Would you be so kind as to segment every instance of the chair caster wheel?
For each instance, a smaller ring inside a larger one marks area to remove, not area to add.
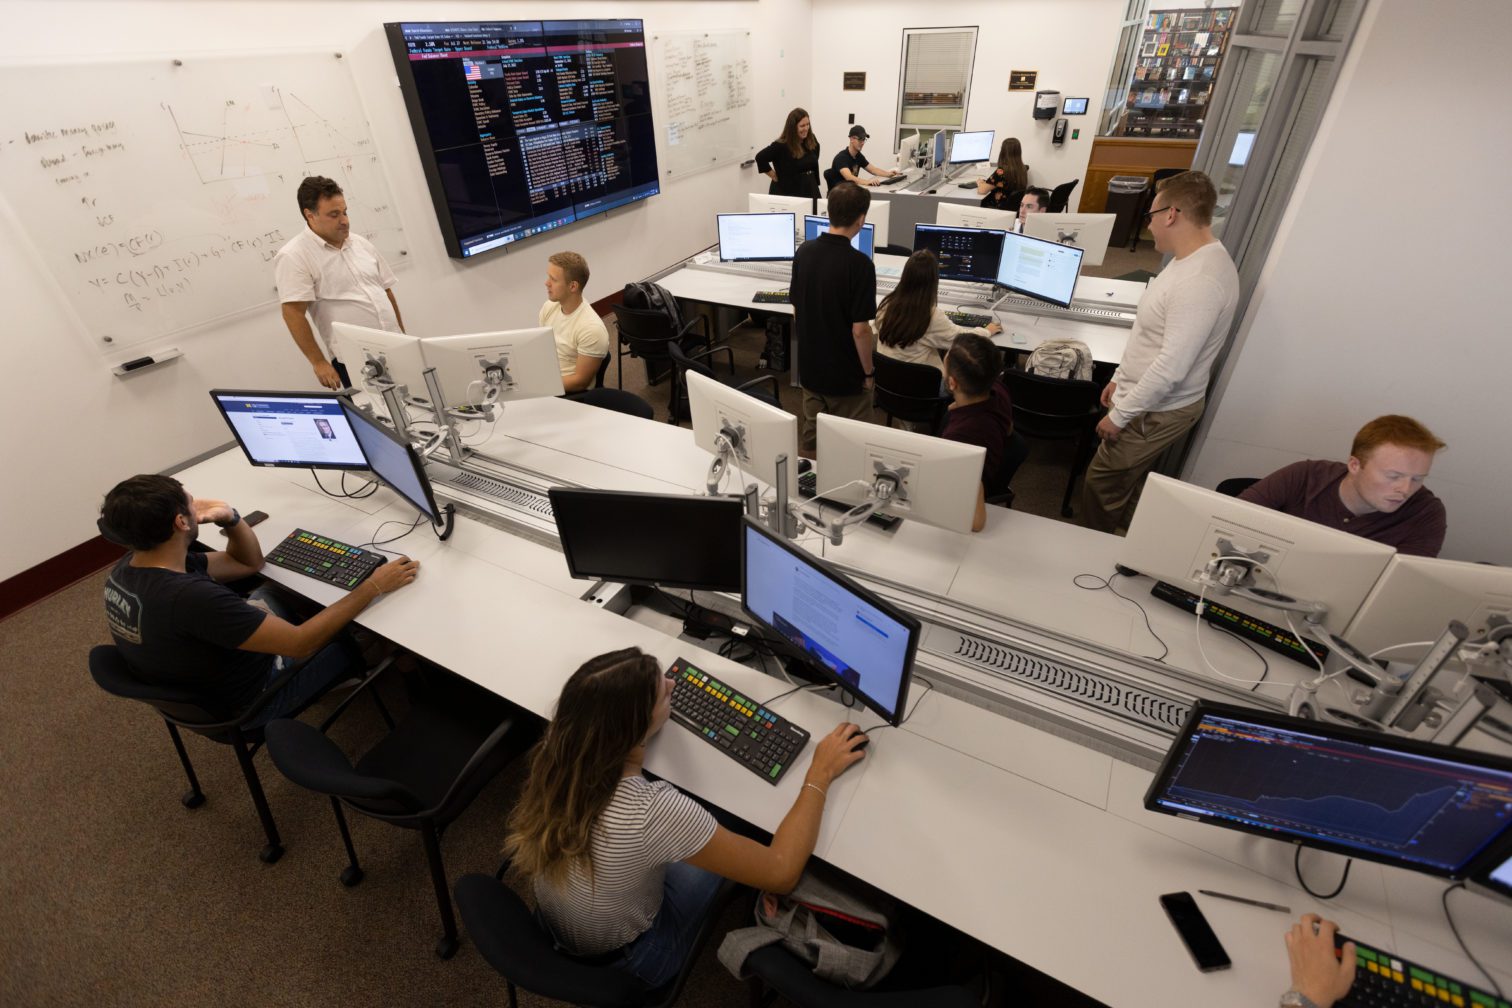
[[[272,864],[278,861],[284,855],[284,849],[281,844],[269,844],[262,849],[259,854],[259,859],[267,864]]]
[[[459,943],[456,938],[450,938],[444,937],[438,941],[435,949],[436,955],[443,960],[449,960],[454,956],[458,949]]]
[[[195,790],[190,790],[185,792],[180,801],[186,809],[195,809],[203,805],[205,801],[205,797],[202,792]]]
[[[341,872],[339,877],[342,884],[347,887],[352,887],[360,883],[364,878],[364,874],[360,867],[353,866],[349,866]]]

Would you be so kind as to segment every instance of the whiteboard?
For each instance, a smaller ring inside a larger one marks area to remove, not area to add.
[[[305,226],[296,204],[295,191],[305,175],[331,176],[344,188],[354,231],[370,238],[392,265],[404,253],[404,238],[347,61],[329,50],[0,67],[0,92],[9,96],[0,108],[0,192],[91,343],[104,355],[276,300],[272,259],[277,250]]]
[[[661,108],[657,114],[663,126],[662,176],[673,179],[719,165],[748,159],[752,154],[753,114],[751,87],[751,36],[748,31],[692,32],[659,33],[652,36],[652,53]]]

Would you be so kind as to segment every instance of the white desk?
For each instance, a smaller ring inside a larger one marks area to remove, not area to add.
[[[1140,803],[1149,773],[942,694],[915,689],[918,706],[904,728],[878,733],[864,761],[832,788],[816,854],[1109,1005],[1217,1004],[1270,1006],[1287,984],[1282,915],[1203,899],[1203,906],[1236,962],[1231,971],[1203,975],[1194,970],[1155,900],[1164,891],[1209,888],[1291,905],[1295,913],[1319,908],[1291,883],[1289,846],[1145,812]],[[440,544],[423,527],[398,544],[423,564],[417,583],[377,602],[360,616],[361,624],[545,717],[564,681],[582,660],[633,643],[666,664],[683,654],[755,698],[781,693],[785,684],[576,599],[584,585],[567,577],[561,554],[460,516],[452,540]],[[829,554],[851,567],[902,578],[945,595],[1112,645],[1141,647],[1124,602],[1067,586],[1071,573],[1105,571],[1117,548],[1113,538],[1030,516],[990,508],[988,531],[974,538],[904,524],[893,537],[860,534]],[[708,458],[692,446],[690,432],[557,399],[512,404],[486,444],[489,454],[580,482],[634,489],[698,489]],[[383,519],[413,519],[386,489],[362,502],[321,496],[299,470],[255,469],[230,451],[179,473],[190,489],[270,513],[258,534],[268,547],[298,525],[356,543],[369,541]],[[1467,979],[1474,975],[1442,923],[1434,881],[1360,863],[1343,897],[1326,910],[1353,933]],[[648,768],[767,830],[774,829],[802,784],[797,772],[775,789],[671,726],[649,747]],[[1457,907],[1473,947],[1494,963],[1512,939],[1509,915],[1483,897],[1461,895]],[[781,700],[775,708],[813,731],[824,731],[845,713],[829,700],[804,693]],[[327,604],[340,593],[299,576],[272,569],[269,576]],[[1177,651],[1187,622],[1150,604],[1151,620]],[[1318,879],[1334,875],[1340,859],[1316,853],[1308,861]],[[1215,660],[1229,641],[1213,640],[1207,646]]]

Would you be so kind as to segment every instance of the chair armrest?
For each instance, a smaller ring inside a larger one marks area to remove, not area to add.
[[[728,363],[730,374],[734,373],[733,349],[727,344],[718,344],[699,351],[687,354],[690,360],[701,360],[722,351],[728,354]]]
[[[706,346],[712,347],[712,338],[708,328],[708,319],[702,315],[695,315],[682,325],[675,337],[680,340],[696,327],[701,330],[700,334]]]
[[[377,678],[394,663],[394,656],[390,655],[384,658],[365,675],[361,684],[339,703],[335,710],[323,720],[319,726],[319,731],[324,734],[327,730],[359,696],[369,689]]]
[[[441,812],[450,806],[458,792],[467,787],[471,778],[487,761],[517,727],[517,718],[511,715],[504,718],[500,723],[478,747],[448,787],[446,792],[434,808],[424,811],[419,815],[440,817]]]
[[[767,383],[771,384],[771,391],[774,401],[781,403],[780,385],[775,375],[768,374],[746,382],[736,387],[736,391],[746,391],[756,386]]]

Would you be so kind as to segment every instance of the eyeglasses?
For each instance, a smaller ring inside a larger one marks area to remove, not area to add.
[[[1172,205],[1168,205],[1160,208],[1153,208],[1143,214],[1143,222],[1147,227],[1152,219],[1153,215],[1170,210],[1179,213],[1181,209]]]

